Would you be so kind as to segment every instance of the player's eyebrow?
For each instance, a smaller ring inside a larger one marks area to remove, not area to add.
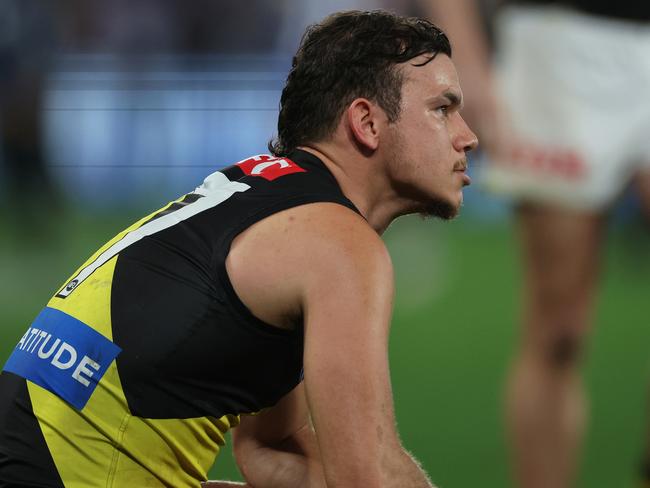
[[[453,108],[456,108],[461,109],[463,105],[463,103],[462,96],[453,91],[448,90],[442,94],[441,95],[442,98],[447,98],[450,104]]]
[[[447,102],[452,109],[462,109],[463,105],[463,100],[461,95],[454,91],[450,90],[447,90],[442,93],[429,99],[433,103]]]
[[[451,104],[457,106],[461,106],[463,102],[462,97],[454,92],[449,91],[444,94],[445,97],[448,98]]]

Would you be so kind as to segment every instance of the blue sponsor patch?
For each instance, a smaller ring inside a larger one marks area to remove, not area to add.
[[[121,351],[117,345],[84,323],[65,313],[47,306],[38,316],[19,342],[4,366],[4,370],[18,375],[52,392],[79,410],[84,407],[108,367]]]

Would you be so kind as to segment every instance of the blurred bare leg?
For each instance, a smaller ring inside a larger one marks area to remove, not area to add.
[[[649,225],[650,225],[650,169],[640,172],[636,175],[634,183],[641,203],[644,214]]]
[[[648,388],[648,393],[646,403],[646,416],[645,441],[644,439],[645,445],[641,460],[639,477],[640,479],[640,484],[641,488],[650,488],[650,388]]]
[[[649,386],[646,407],[646,412],[645,446],[640,469],[641,485],[644,488],[650,488],[650,388]],[[643,209],[645,220],[650,231],[650,170],[637,174],[635,183]]]
[[[586,417],[586,408],[579,368],[582,347],[590,325],[597,279],[604,218],[599,214],[580,213],[525,204],[518,210],[524,267],[524,326],[519,350],[513,365],[508,385],[507,418],[514,458],[514,474],[518,488],[569,488],[575,476]]]

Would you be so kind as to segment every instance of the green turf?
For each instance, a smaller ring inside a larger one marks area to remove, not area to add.
[[[398,423],[405,446],[416,455],[441,488],[509,487],[501,411],[503,380],[516,337],[518,309],[519,270],[516,247],[508,225],[487,226],[464,221],[445,223],[408,218],[396,222],[385,236],[395,263],[397,292],[390,350]],[[596,330],[592,338],[586,370],[587,386],[592,399],[591,422],[581,477],[580,488],[631,488],[642,440],[644,395],[650,374],[650,325],[648,320],[650,288],[650,257],[635,235],[623,229],[612,229],[608,242]],[[0,214],[0,353],[0,362],[6,359],[21,334],[48,299],[49,295],[101,244],[132,221],[140,213],[131,211],[128,215],[58,215],[56,236],[20,233]],[[211,476],[238,479],[228,448],[217,461]],[[354,429],[355,413],[351,412],[349,426]]]

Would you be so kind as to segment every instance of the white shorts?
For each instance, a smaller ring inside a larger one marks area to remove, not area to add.
[[[506,159],[485,164],[481,175],[483,184],[489,189],[521,199],[582,209],[601,209],[617,197],[640,167],[650,168],[650,25],[597,17],[558,7],[508,7],[499,15],[497,27],[498,42],[497,75],[499,91],[514,131],[522,143]]]

